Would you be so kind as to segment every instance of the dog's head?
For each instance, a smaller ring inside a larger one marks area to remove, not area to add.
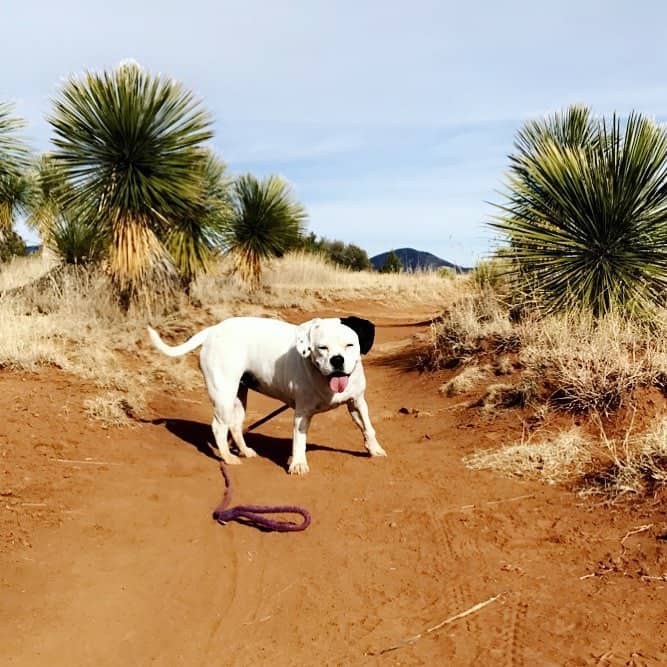
[[[361,354],[365,354],[372,348],[375,327],[370,321],[356,317],[340,318],[314,319],[301,324],[297,329],[296,346],[299,353],[305,358],[309,358],[322,375],[328,379],[330,389],[335,393],[343,392],[347,386],[349,376],[357,365]]]

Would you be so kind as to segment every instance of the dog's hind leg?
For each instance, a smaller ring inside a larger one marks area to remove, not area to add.
[[[217,407],[212,422],[212,428],[217,448],[224,463],[231,465],[240,463],[240,458],[230,452],[228,444],[228,424],[225,422],[224,417],[219,415]]]
[[[217,448],[224,463],[229,464],[237,464],[241,463],[240,458],[230,452],[228,442],[228,434],[234,423],[235,414],[237,410],[236,406],[237,398],[237,383],[231,383],[220,377],[207,377],[207,381],[209,392],[214,408],[214,416],[212,422],[212,428]]]
[[[232,437],[239,450],[241,456],[250,458],[257,456],[256,451],[246,445],[243,433],[243,426],[247,401],[248,388],[241,384],[234,402],[233,416],[229,426]]]

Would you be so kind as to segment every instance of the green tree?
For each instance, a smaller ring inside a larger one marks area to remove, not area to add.
[[[335,240],[330,240],[323,237],[318,238],[316,234],[312,232],[301,240],[301,248],[307,252],[318,254],[339,265],[357,271],[372,269],[372,265],[365,250],[353,244],[346,244],[341,241]]]
[[[372,267],[370,260],[365,250],[353,244],[345,244],[341,242],[335,242],[330,251],[330,256],[333,261],[341,266],[357,271],[368,270]]]
[[[615,115],[610,120],[593,119],[588,108],[572,107],[563,114],[557,114],[546,120],[528,122],[518,134],[510,161],[506,202],[498,207],[502,212],[491,224],[507,241],[511,249],[510,276],[516,285],[537,287],[547,311],[561,311],[573,308],[584,308],[599,316],[616,309],[635,312],[648,310],[663,296],[667,278],[667,129],[634,112],[624,122]]]
[[[288,184],[279,177],[270,176],[261,181],[252,175],[248,174],[237,179],[234,184],[232,196],[232,214],[222,234],[224,246],[233,258],[236,272],[255,289],[261,283],[262,262],[268,259],[281,256],[299,245],[302,237],[307,216],[304,207],[294,200]]]
[[[381,273],[399,273],[403,271],[403,266],[398,256],[394,250],[391,250],[388,254],[384,263],[380,270]]]
[[[0,237],[0,262],[8,262],[12,257],[19,256],[25,256],[27,252],[25,241],[23,239],[17,232],[12,229],[8,229]]]
[[[65,220],[80,230],[92,230],[103,245],[111,274],[122,295],[127,298],[154,279],[166,280],[175,273],[174,264],[189,278],[201,267],[206,250],[199,247],[209,239],[199,228],[208,218],[193,220],[192,212],[206,206],[205,160],[209,158],[202,145],[212,137],[209,116],[190,92],[170,78],[150,74],[133,62],[125,62],[114,70],[70,78],[58,95],[49,121],[55,133],[53,157],[61,167],[69,187],[59,202]],[[174,225],[180,225],[181,239],[189,234],[187,251],[174,239]],[[167,246],[180,252],[175,262]]]

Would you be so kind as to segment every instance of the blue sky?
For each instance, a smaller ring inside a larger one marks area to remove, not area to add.
[[[54,2],[6,0],[0,4],[3,38],[0,44],[0,100],[16,102],[17,112],[29,121],[28,135],[36,150],[48,149],[49,129],[45,117],[58,88],[69,75],[114,66],[124,58],[134,58],[149,70],[176,77],[201,98],[216,120],[214,145],[233,173],[280,174],[287,178],[310,214],[309,226],[315,233],[359,244],[371,254],[408,245],[436,253],[446,259],[468,265],[487,255],[495,242],[485,225],[499,196],[514,134],[524,120],[558,110],[573,102],[587,103],[599,114],[637,110],[660,119],[667,117],[667,3],[651,0],[629,2],[588,0],[479,2],[377,1],[163,0],[60,0]]]

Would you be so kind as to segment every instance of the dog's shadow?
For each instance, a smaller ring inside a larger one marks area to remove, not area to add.
[[[220,462],[220,458],[214,445],[214,436],[210,425],[192,420],[181,419],[159,418],[151,421],[156,425],[164,425],[168,431],[196,449],[208,457]],[[255,450],[259,456],[270,460],[281,468],[286,469],[288,465],[288,460],[291,455],[292,441],[287,438],[280,438],[252,432],[244,434],[247,445]],[[364,457],[368,456],[367,452],[335,448],[323,445],[308,443],[307,451],[325,451],[357,457]],[[232,444],[232,449],[236,448]]]

